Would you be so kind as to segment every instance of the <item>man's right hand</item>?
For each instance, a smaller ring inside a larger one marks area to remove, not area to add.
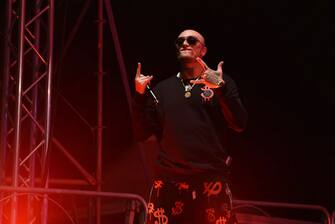
[[[146,76],[142,74],[141,73],[141,63],[138,63],[137,72],[136,71],[135,82],[135,86],[136,92],[138,92],[140,94],[144,94],[147,86],[150,82],[152,80],[153,76]]]

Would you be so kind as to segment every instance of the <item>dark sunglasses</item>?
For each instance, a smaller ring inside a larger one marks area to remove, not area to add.
[[[175,44],[177,48],[181,48],[183,45],[185,40],[186,40],[188,44],[192,46],[196,44],[198,42],[202,43],[195,37],[193,36],[188,36],[186,37],[178,37],[175,42]]]

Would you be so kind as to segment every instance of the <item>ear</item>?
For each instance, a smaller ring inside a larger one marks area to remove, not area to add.
[[[206,55],[207,51],[207,47],[205,45],[201,50],[201,57],[204,57]]]

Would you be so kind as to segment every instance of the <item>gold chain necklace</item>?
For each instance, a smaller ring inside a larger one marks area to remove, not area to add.
[[[187,84],[185,85],[184,81],[181,77],[180,73],[178,73],[177,76],[180,80],[184,88],[184,97],[186,98],[190,98],[191,96],[191,92],[192,88],[196,85],[195,84],[194,82],[193,85]],[[200,77],[200,76],[196,78],[195,81],[197,81]]]

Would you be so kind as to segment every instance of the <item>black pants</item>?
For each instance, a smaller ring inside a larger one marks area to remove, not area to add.
[[[151,224],[210,224],[237,224],[235,216],[232,212],[232,196],[228,184],[219,177],[214,177],[200,180],[178,181],[168,181],[160,179],[156,179],[153,183],[151,190],[148,206],[148,215],[146,223]]]

